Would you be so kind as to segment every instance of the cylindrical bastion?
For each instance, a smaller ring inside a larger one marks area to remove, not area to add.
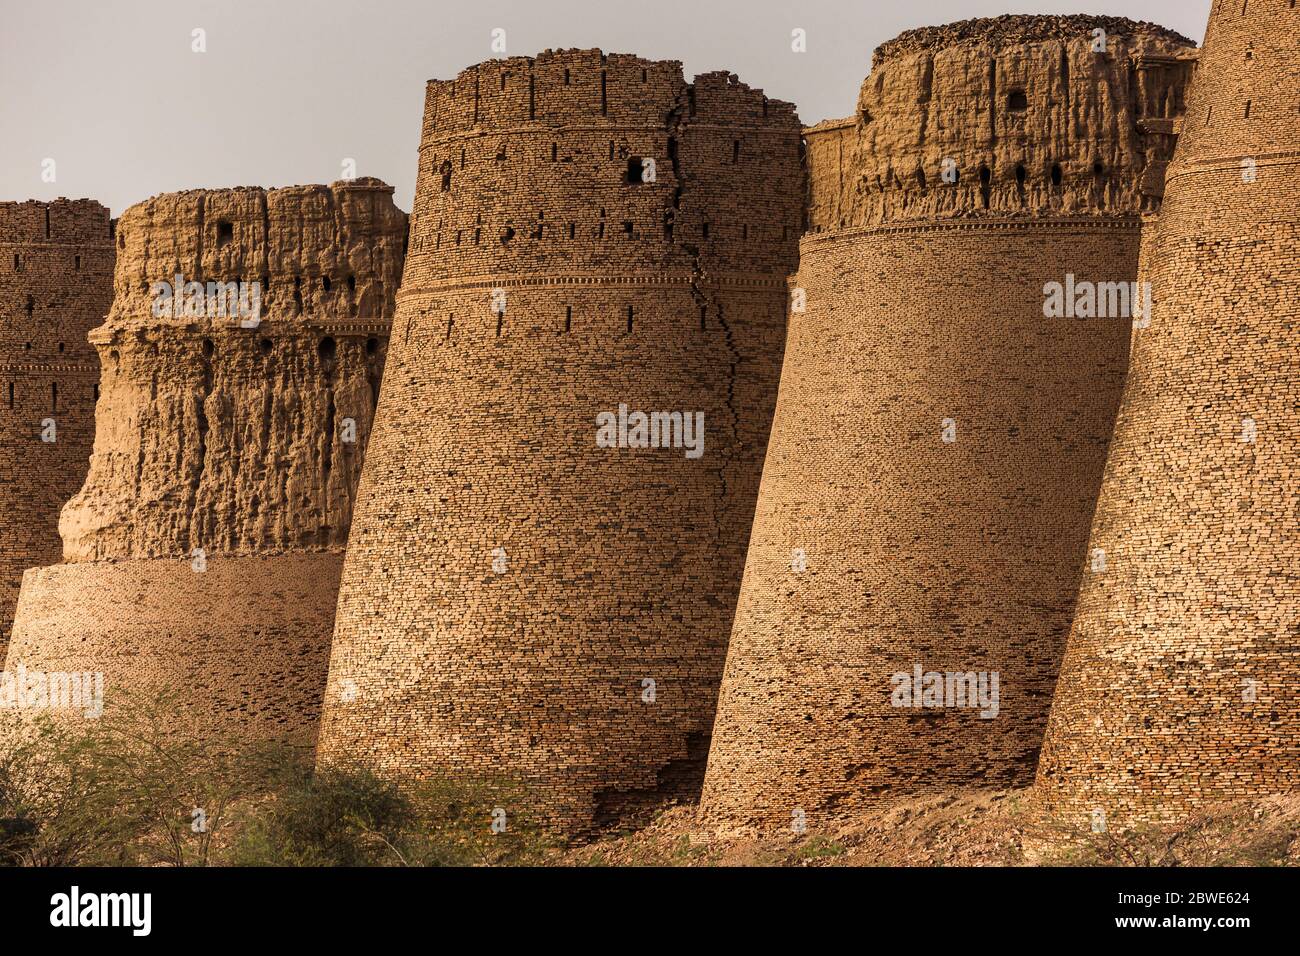
[[[199,190],[159,196],[126,210],[118,225],[115,297],[106,322],[91,335],[104,367],[89,476],[61,514],[64,562],[26,572],[7,664],[45,672],[102,672],[107,706],[125,692],[176,691],[209,732],[236,740],[315,735],[326,672],[340,569],[384,362],[405,245],[406,216],[392,204],[392,189],[377,180],[362,179],[325,186]]]
[[[853,117],[810,129],[811,223],[804,238],[777,409],[723,683],[702,801],[702,818],[721,828],[815,829],[839,814],[898,797],[963,788],[1022,786],[1031,783],[1082,569],[1087,534],[1126,369],[1132,319],[1126,300],[1137,273],[1141,213],[1159,202],[1151,170],[1163,168],[1189,70],[1190,42],[1156,26],[1114,18],[1014,16],[910,31],[877,50]],[[1089,307],[1083,291],[1112,287],[1117,301]]]
[[[427,88],[411,242],[389,364],[345,566],[319,753],[321,761],[357,761],[393,777],[475,776],[526,784],[529,814],[573,834],[634,817],[665,800],[697,797],[771,417],[785,334],[786,280],[795,267],[804,193],[800,125],[793,109],[721,72],[684,80],[680,64],[586,50],[563,50],[481,64]]]

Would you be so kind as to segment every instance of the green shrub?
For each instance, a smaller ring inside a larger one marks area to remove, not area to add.
[[[42,715],[9,728],[5,745],[0,747],[0,865],[37,866],[109,865],[134,862],[128,848],[136,825],[119,806],[118,789],[111,775],[98,729],[68,728]]]
[[[53,720],[46,714],[7,723],[0,741],[0,865],[51,866],[106,865],[452,866],[517,864],[539,861],[548,849],[539,829],[527,820],[528,794],[520,787],[499,782],[451,780],[394,783],[361,768],[339,767],[313,772],[311,748],[290,740],[252,745],[226,738],[195,722],[175,694],[118,698],[96,721]]]
[[[242,828],[230,861],[238,865],[313,866],[464,866],[532,862],[544,849],[540,831],[504,816],[504,830],[493,830],[493,814],[506,788],[463,782],[425,781],[404,789],[361,768],[327,768],[315,774],[304,770],[283,777],[273,799]]]
[[[394,786],[366,772],[325,771],[318,775],[312,774],[309,767],[295,766],[282,775],[268,804],[241,827],[230,861],[237,865],[260,866],[345,866],[392,864],[396,845],[412,817],[412,807]]]

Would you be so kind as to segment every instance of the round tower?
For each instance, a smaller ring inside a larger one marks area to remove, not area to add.
[[[1179,110],[1190,42],[1158,27],[1112,18],[1014,16],[912,31],[877,49],[853,117],[809,129],[811,231],[803,238],[778,405],[722,687],[702,801],[702,818],[723,827],[814,828],[836,813],[893,797],[965,787],[1026,785],[1031,781],[1079,580],[1080,563],[1126,366],[1141,212],[1157,199],[1144,185],[1166,138],[1145,128]],[[1104,285],[1114,293],[1088,308],[1073,293]]]
[[[57,525],[59,510],[85,479],[93,435],[93,415],[99,375],[97,356],[85,337],[105,317],[111,301],[114,258],[113,229],[108,210],[95,201],[61,199],[51,202],[0,202],[0,663],[4,659],[24,569],[58,560],[60,549]]]
[[[1154,238],[1143,247],[1143,276],[1153,287],[1153,321],[1135,333],[1132,362],[1092,529],[1089,551],[1104,556],[1104,570],[1085,575],[1040,763],[1036,791],[1054,809],[1112,823],[1172,820],[1211,801],[1294,791],[1300,783],[1300,663],[1296,656],[1300,603],[1295,544],[1300,527],[1295,451],[1300,441],[1300,350],[1295,331],[1300,314],[1300,11],[1290,0],[1215,1]]]
[[[796,265],[804,188],[798,121],[793,108],[718,72],[685,81],[679,63],[567,49],[483,64],[428,84],[411,242],[386,380],[345,567],[319,751],[321,761],[349,759],[398,776],[469,775],[527,783],[538,815],[573,833],[631,815],[663,799],[697,795],[774,400],[784,340],[786,280]]]
[[[8,665],[43,671],[102,672],[109,707],[116,693],[164,686],[176,689],[210,729],[245,738],[314,733],[323,691],[342,557],[383,366],[405,244],[406,216],[393,205],[391,186],[361,178],[328,186],[199,190],[159,196],[128,209],[118,224],[115,296],[107,321],[90,335],[104,367],[89,476],[62,512],[63,563],[29,571],[24,578]]]

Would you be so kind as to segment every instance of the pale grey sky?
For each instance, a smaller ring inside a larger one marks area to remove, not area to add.
[[[0,0],[0,200],[94,197],[116,214],[155,193],[189,188],[330,182],[341,177],[344,158],[355,158],[358,175],[377,176],[396,186],[399,206],[411,208],[425,80],[454,77],[462,68],[495,56],[489,46],[493,27],[505,28],[509,55],[532,55],[547,47],[588,47],[682,61],[687,75],[724,68],[776,98],[794,101],[805,124],[851,112],[874,47],[908,28],[1006,13],[1098,13],[1155,21],[1200,42],[1212,0],[576,0],[21,0]],[[797,26],[807,30],[808,53],[791,53],[789,32]],[[193,29],[206,30],[207,53],[191,52]],[[54,159],[55,183],[41,180],[45,159]]]

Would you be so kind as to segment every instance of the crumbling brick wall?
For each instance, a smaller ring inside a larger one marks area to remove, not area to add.
[[[58,560],[61,548],[57,526],[59,510],[85,478],[93,434],[93,414],[99,375],[98,359],[85,336],[103,320],[109,309],[114,261],[113,226],[107,209],[92,200],[0,203],[0,661],[8,643],[23,570]]]
[[[810,232],[892,223],[991,215],[1022,217],[1127,214],[1156,208],[1162,172],[1173,144],[1165,128],[1181,115],[1196,53],[1189,41],[1156,25],[1112,17],[1012,15],[911,30],[874,51],[872,73],[862,85],[854,117],[822,123],[808,130],[811,174]],[[956,171],[955,182],[944,179],[946,167]]]
[[[1131,317],[1045,317],[1045,285],[1052,281],[1131,282],[1136,278],[1141,212],[1156,202],[1141,186],[1154,144],[1141,129],[1146,114],[1179,102],[1190,42],[1150,25],[1092,17],[1008,17],[913,31],[879,48],[855,118],[810,129],[810,233],[803,239],[795,292],[806,308],[792,314],[779,400],[714,728],[701,814],[723,826],[814,829],[835,816],[888,798],[961,787],[1024,786],[1031,783],[1076,594],[1088,529],[1126,369]],[[954,695],[928,706],[923,682],[909,702],[894,693],[928,673],[998,681],[995,710]],[[1106,51],[1092,49],[1096,29],[1105,29]]]
[[[316,730],[342,556],[382,373],[406,241],[406,216],[392,204],[392,187],[363,178],[324,186],[199,190],[159,196],[126,210],[118,226],[114,302],[106,323],[91,334],[104,368],[89,475],[61,515],[65,564],[31,572],[26,579],[8,662],[42,670],[104,671],[106,696],[162,685],[182,689],[194,709],[227,732],[247,737]],[[258,311],[213,316],[204,303],[195,315],[162,305],[160,282],[175,285],[177,275],[186,283],[257,283]]]
[[[783,347],[786,278],[795,267],[804,188],[799,124],[793,108],[718,72],[684,81],[679,63],[570,50],[486,63],[428,86],[411,244],[389,366],[345,567],[319,758],[357,759],[387,774],[426,776],[443,773],[524,780],[534,793],[530,812],[574,833],[626,818],[666,798],[696,796],[770,422]],[[677,448],[598,448],[597,414],[630,410],[704,413],[705,445],[698,459]]]

